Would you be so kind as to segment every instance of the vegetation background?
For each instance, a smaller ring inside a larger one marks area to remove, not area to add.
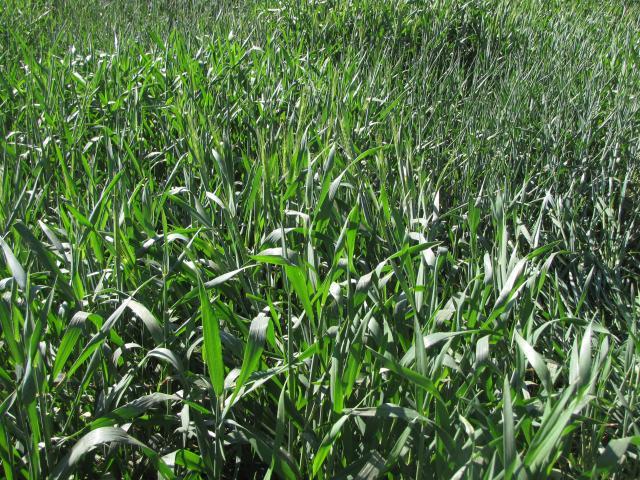
[[[5,478],[353,478],[638,478],[640,394],[639,288],[640,6],[634,1],[480,0],[250,0],[2,0],[0,10],[0,460]]]

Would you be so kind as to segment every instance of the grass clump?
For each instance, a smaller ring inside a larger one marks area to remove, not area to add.
[[[0,458],[5,478],[171,477],[175,478],[637,478],[640,354],[638,342],[639,93],[640,12],[633,2],[380,1],[228,2],[9,0],[0,7],[0,243]]]

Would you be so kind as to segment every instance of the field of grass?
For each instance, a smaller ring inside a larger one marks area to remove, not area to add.
[[[0,478],[418,479],[635,478],[640,477],[640,117],[640,4],[634,1],[496,0],[1,0],[0,15]]]

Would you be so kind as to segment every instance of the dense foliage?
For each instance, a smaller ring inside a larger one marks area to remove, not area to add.
[[[369,0],[193,1],[163,0],[3,0],[0,7],[0,460],[5,478],[243,478],[544,478],[639,477],[640,341],[638,337],[640,258],[640,6],[632,1]]]

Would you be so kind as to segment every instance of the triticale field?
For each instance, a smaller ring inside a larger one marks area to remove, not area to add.
[[[0,0],[0,476],[9,479],[504,479],[635,479],[640,473],[640,2],[621,0]]]

